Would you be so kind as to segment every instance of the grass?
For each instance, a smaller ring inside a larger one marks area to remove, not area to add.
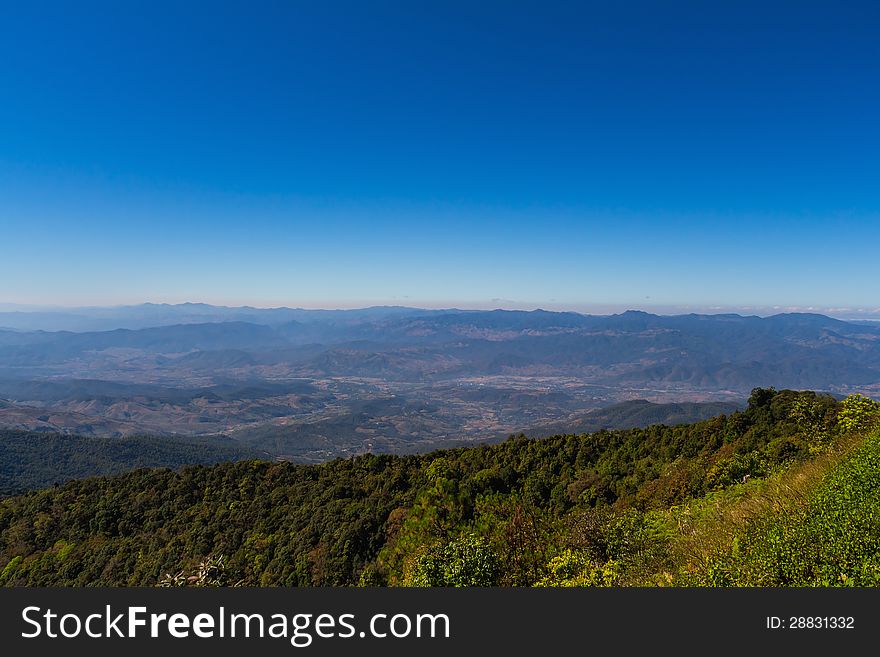
[[[880,584],[880,431],[865,437],[851,437],[838,442],[828,452],[759,480],[746,482],[669,511],[666,516],[670,531],[669,561],[653,583],[677,585],[719,586],[874,586]]]

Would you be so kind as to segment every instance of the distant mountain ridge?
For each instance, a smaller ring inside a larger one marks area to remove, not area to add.
[[[403,380],[505,374],[590,376],[606,384],[683,383],[697,388],[748,391],[756,381],[781,387],[824,388],[834,384],[866,386],[880,382],[880,327],[848,323],[818,315],[785,314],[764,318],[733,315],[690,315],[665,317],[633,311],[611,316],[591,316],[541,311],[466,311],[437,314],[399,314],[374,316],[326,315],[309,323],[287,322],[275,327],[238,321],[79,333],[0,331],[0,379],[5,367],[27,373],[28,369],[57,368],[53,375],[66,375],[65,364],[101,353],[112,358],[129,349],[129,356],[152,356],[150,368],[215,370],[280,366],[300,376],[380,376]]]
[[[347,309],[313,309],[285,307],[226,306],[188,302],[178,304],[154,303],[102,307],[46,308],[0,304],[0,330],[93,332],[120,329],[138,329],[187,324],[246,322],[276,327],[299,322],[307,324],[322,323],[352,324],[372,320],[412,317],[427,317],[440,318],[446,315],[489,314],[528,317],[528,323],[534,327],[545,321],[557,326],[564,325],[566,316],[573,326],[581,326],[580,317],[627,317],[634,321],[643,316],[656,317],[689,316],[669,314],[658,315],[639,310],[630,310],[617,315],[587,314],[572,311],[522,310],[495,310],[427,309],[405,306],[376,306]],[[846,322],[869,324],[880,322],[880,315],[869,314]],[[744,315],[732,313],[704,314],[696,313],[691,316],[740,318]],[[815,313],[801,313],[785,312],[774,316],[794,315],[824,317]],[[765,314],[760,317],[770,317],[774,314]]]
[[[283,307],[271,308],[259,308],[247,306],[233,307],[189,302],[180,304],[150,303],[119,306],[45,309],[31,310],[21,307],[0,311],[0,328],[29,331],[40,330],[81,332],[151,328],[181,324],[221,323],[238,321],[276,326],[304,318],[345,316],[350,317],[368,317],[375,314],[388,315],[427,312],[419,309],[394,306],[385,306],[346,310],[319,310]]]
[[[880,398],[880,325],[847,322],[816,314],[787,313],[766,317],[730,314],[661,316],[639,311],[602,316],[546,311],[429,310],[379,307],[358,310],[224,309],[227,322],[205,321],[144,328],[85,332],[0,330],[0,398],[8,403],[0,412],[0,427],[118,436],[139,433],[200,435],[225,434],[258,444],[281,456],[314,461],[372,450],[403,451],[473,441],[586,417],[587,412],[636,398],[654,402],[738,402],[756,387],[811,389],[845,395],[855,391]],[[203,320],[214,318],[217,308],[194,305],[183,310]],[[182,312],[176,307],[154,309],[157,317]]]

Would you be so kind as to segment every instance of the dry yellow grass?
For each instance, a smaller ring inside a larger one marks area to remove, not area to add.
[[[763,479],[746,482],[668,511],[673,536],[670,551],[672,570],[660,574],[659,583],[672,583],[676,578],[675,573],[692,573],[700,570],[712,555],[728,552],[735,547],[736,537],[742,534],[754,520],[774,515],[795,513],[805,507],[810,495],[821,482],[827,473],[865,441],[863,435],[852,435],[836,440],[826,451],[805,462],[796,464]]]

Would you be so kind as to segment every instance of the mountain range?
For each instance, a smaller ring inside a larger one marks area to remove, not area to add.
[[[764,317],[731,314],[659,316],[636,310],[602,317],[571,312],[443,310],[390,307],[344,310],[225,308],[202,304],[148,305],[109,309],[83,309],[76,312],[0,312],[0,372],[0,427],[112,437],[142,433],[195,436],[222,434],[278,456],[313,461],[367,451],[411,451],[476,440],[493,440],[521,430],[534,434],[592,426],[588,413],[637,398],[657,403],[740,403],[754,387],[813,389],[844,395],[854,391],[880,396],[880,326],[843,321],[816,314],[790,313]]]

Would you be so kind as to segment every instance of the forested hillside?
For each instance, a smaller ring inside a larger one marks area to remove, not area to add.
[[[216,437],[204,438],[137,436],[115,439],[75,436],[22,431],[0,430],[0,496],[11,495],[33,489],[43,488],[74,479],[98,475],[119,474],[136,468],[151,467],[178,468],[185,465],[210,464],[258,457],[259,453],[230,440]]]
[[[255,585],[741,585],[827,585],[876,583],[880,553],[880,439],[872,432],[878,417],[877,404],[857,395],[840,402],[816,393],[755,389],[745,410],[695,424],[558,436],[542,440],[514,437],[503,443],[410,456],[362,456],[313,466],[252,461],[170,470],[140,470],[115,477],[87,479],[0,501],[0,583],[7,585],[169,585],[197,582]]]

